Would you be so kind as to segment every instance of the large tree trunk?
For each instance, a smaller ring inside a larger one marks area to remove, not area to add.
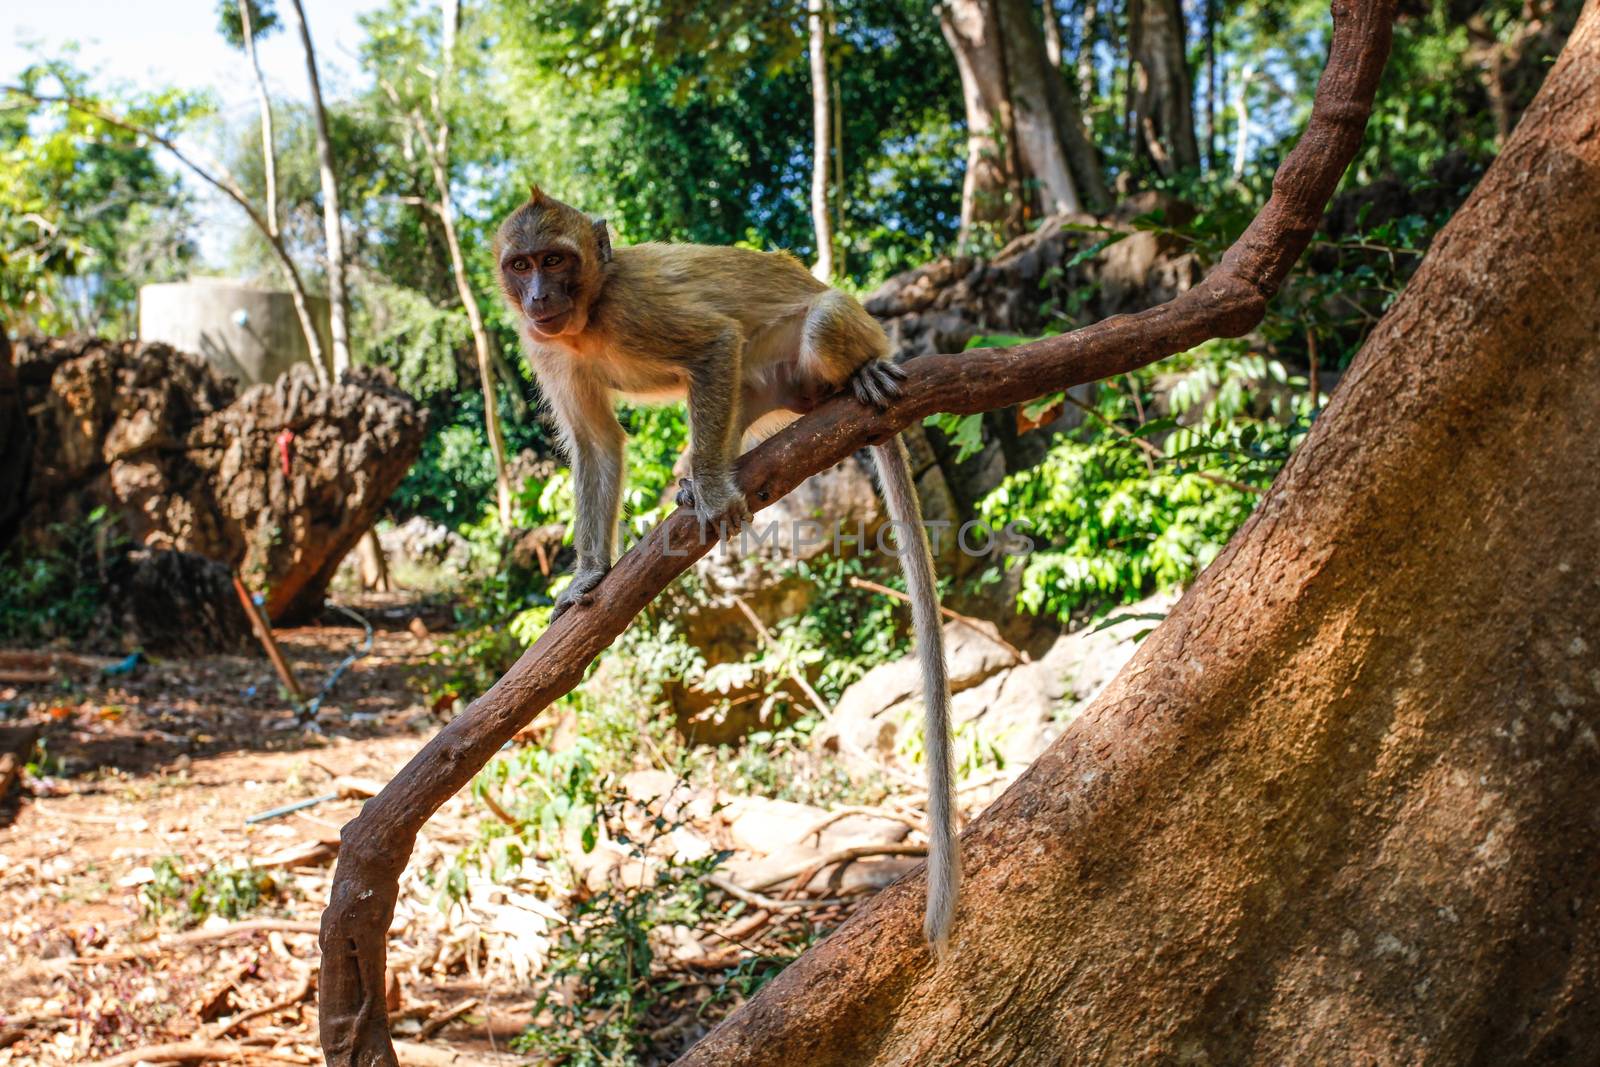
[[[698,1045],[683,1064],[1349,1063],[1592,1063],[1600,1043],[1600,865],[1600,434],[1600,271],[1600,6],[1591,0],[1561,59],[1499,158],[1351,368],[1314,430],[1249,522],[1091,709],[963,836],[968,876],[952,955],[936,964],[920,941],[921,876],[892,887]]]
[[[1185,52],[1185,25],[1179,0],[1129,0],[1130,49],[1133,61],[1134,91],[1131,103],[1137,151],[1151,162],[1162,176],[1169,176],[1199,167],[1199,152],[1194,128],[1191,83]]]
[[[982,222],[1005,218],[1004,193],[1017,196],[1017,187],[1030,180],[1035,188],[1023,194],[1027,208],[1049,214],[1103,208],[1110,202],[1098,156],[1086,137],[1078,101],[1048,56],[1036,9],[1026,0],[952,0],[941,7],[941,24],[956,60],[966,106],[968,133],[968,166],[962,205],[963,232]],[[1014,138],[1015,162],[1009,162],[997,148],[995,132]],[[1004,111],[1010,107],[1009,130]]]

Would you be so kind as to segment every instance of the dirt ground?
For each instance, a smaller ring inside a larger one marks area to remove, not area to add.
[[[148,662],[123,678],[80,669],[46,685],[0,685],[0,729],[39,728],[46,756],[40,773],[0,802],[0,1064],[136,1062],[137,1050],[180,1042],[228,1047],[236,1062],[321,1063],[315,1035],[315,927],[330,884],[338,828],[359,809],[359,797],[339,798],[251,826],[245,818],[282,805],[335,792],[348,776],[384,782],[443,722],[421,702],[413,675],[435,647],[425,627],[407,628],[415,610],[374,603],[375,648],[353,666],[327,698],[316,733],[298,727],[264,655]],[[397,1035],[428,1039],[407,1049],[405,1060],[419,1063],[490,1062],[529,1021],[527,990],[515,981],[482,973],[475,982],[401,979],[391,1004]],[[268,902],[233,923],[214,915],[198,926],[186,921],[181,897],[156,914],[145,902],[166,872],[195,873],[248,863],[269,874]],[[364,631],[350,623],[280,631],[285,655],[312,691],[362,639]],[[429,828],[435,841],[468,840],[481,810],[458,796]]]

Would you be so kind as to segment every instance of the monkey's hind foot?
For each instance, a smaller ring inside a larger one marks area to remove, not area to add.
[[[848,383],[854,395],[862,403],[882,411],[902,395],[907,374],[904,368],[887,360],[874,359],[864,364],[854,372]]]
[[[551,617],[552,623],[574,605],[588,606],[592,601],[591,592],[605,576],[606,570],[585,570],[576,572],[569,583],[557,597]]]
[[[731,475],[713,491],[709,485],[703,490],[694,478],[681,478],[675,500],[679,506],[693,510],[699,524],[702,539],[730,537],[750,522],[752,515],[747,502]]]

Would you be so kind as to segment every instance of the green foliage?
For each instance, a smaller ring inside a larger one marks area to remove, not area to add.
[[[728,244],[754,239],[759,247],[792,249],[805,258],[815,252],[806,200],[810,159],[795,146],[809,144],[810,86],[804,64],[804,8],[739,4],[714,9],[674,0],[601,5],[584,0],[565,0],[528,17],[526,6],[503,1],[501,47],[538,122],[511,128],[531,141],[521,158],[538,160],[538,171],[519,175],[611,219],[626,241],[673,239]],[[958,220],[960,119],[959,85],[938,25],[925,6],[904,0],[846,0],[833,6],[832,68],[837,76],[846,187],[843,196],[848,277],[861,286],[918,262],[953,239]]]
[[[54,523],[45,530],[42,547],[15,542],[0,554],[0,641],[33,645],[58,639],[77,640],[90,634],[105,598],[102,561],[115,552],[123,539],[104,508],[96,508],[82,523]]]
[[[1066,621],[1084,611],[1130,601],[1153,592],[1183,585],[1209,563],[1251,511],[1258,496],[1305,433],[1311,412],[1304,379],[1291,379],[1280,364],[1252,353],[1241,342],[1219,341],[1131,377],[1130,389],[1106,382],[1080,428],[1060,437],[1039,466],[1013,474],[979,504],[979,516],[996,529],[1013,522],[1036,543],[1024,560],[1019,607]],[[1159,419],[1139,416],[1163,405],[1168,413]]]
[[[716,853],[694,860],[674,859],[657,867],[653,881],[637,888],[617,884],[577,903],[551,952],[545,975],[548,982],[534,1011],[542,1020],[523,1033],[513,1046],[574,1067],[595,1067],[638,1064],[651,1043],[651,1031],[674,1016],[682,980],[657,966],[653,933],[667,926],[702,927],[712,909],[708,879],[728,854]],[[652,818],[648,838],[636,842],[623,833],[617,839],[640,859],[674,828],[659,816]]]
[[[78,331],[131,333],[139,285],[180,277],[194,255],[188,211],[175,178],[156,165],[156,148],[145,139],[92,113],[124,115],[142,125],[168,129],[204,112],[202,99],[170,91],[129,99],[93,94],[86,75],[62,60],[29,65],[15,80],[24,93],[80,99],[83,108],[38,102],[19,92],[0,91],[0,308],[6,309],[13,329],[30,327],[47,333]]]
[[[216,7],[219,33],[230,47],[242,50],[244,46],[244,30],[239,11],[239,0],[217,0]],[[272,0],[245,0],[249,15],[253,39],[258,40],[281,28],[282,24]]]
[[[889,597],[850,585],[850,578],[866,577],[867,565],[861,556],[849,555],[842,558],[824,556],[794,564],[797,576],[817,590],[805,614],[781,622],[775,630],[782,639],[799,647],[817,650],[819,666],[812,681],[822,698],[832,704],[852,684],[874,666],[899,657],[910,649],[910,634],[901,605]],[[903,579],[898,576],[874,578],[893,588],[903,589]]]
[[[139,888],[139,901],[145,918],[154,921],[173,916],[183,926],[197,925],[212,914],[234,921],[279,897],[283,891],[271,872],[258,869],[251,865],[217,864],[196,875],[186,873],[178,856],[163,856],[152,863],[152,878]]]

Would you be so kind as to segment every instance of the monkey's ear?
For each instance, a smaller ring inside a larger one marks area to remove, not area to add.
[[[530,205],[537,206],[546,199],[546,195],[536,183],[530,185],[529,200]]]
[[[613,255],[606,218],[597,218],[592,221],[592,226],[597,245],[598,258],[601,264],[609,263],[613,260]]]

